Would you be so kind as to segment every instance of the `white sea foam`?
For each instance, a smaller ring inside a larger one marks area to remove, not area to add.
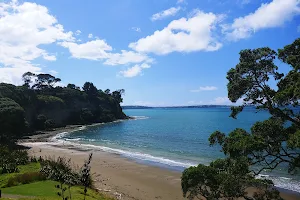
[[[81,144],[82,147],[88,147],[86,148],[96,149],[111,153],[119,154],[126,157],[140,160],[153,162],[171,166],[176,167],[184,167],[184,168],[197,165],[195,163],[185,162],[172,160],[167,158],[161,157],[151,156],[153,155],[138,152],[122,150],[123,149],[117,149],[103,146],[99,146],[88,144]]]
[[[63,132],[61,133],[60,133],[51,138],[50,141],[55,142],[60,139],[64,137],[65,136],[71,132]]]
[[[130,116],[134,119],[131,120],[138,120],[149,119],[149,117],[145,116]]]
[[[297,180],[291,179],[293,178],[284,177],[269,175],[263,174],[261,174],[256,177],[259,179],[267,179],[272,180],[274,184],[276,187],[285,189],[293,191],[298,192],[300,191],[300,182]]]

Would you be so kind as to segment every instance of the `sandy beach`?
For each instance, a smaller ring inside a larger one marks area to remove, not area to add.
[[[129,200],[153,200],[157,199],[172,200],[179,200],[184,199],[181,190],[180,181],[181,173],[147,165],[140,164],[122,157],[116,154],[113,154],[101,151],[81,150],[80,148],[72,146],[54,146],[49,143],[39,142],[33,143],[25,143],[25,145],[31,147],[29,151],[31,155],[36,157],[43,156],[63,156],[67,158],[71,158],[74,165],[81,166],[90,152],[93,152],[93,159],[91,165],[96,188],[100,191],[118,199]],[[282,193],[282,198],[290,200],[299,200],[300,196],[295,194]]]
[[[62,157],[70,158],[75,167],[81,166],[91,152],[93,153],[93,158],[91,164],[94,182],[95,187],[101,192],[118,199],[127,200],[153,200],[157,199],[170,200],[181,200],[185,199],[182,194],[181,187],[181,173],[179,172],[158,167],[141,164],[116,154],[106,152],[97,150],[84,149],[79,146],[58,144],[51,142],[51,139],[59,133],[77,131],[82,126],[68,126],[63,128],[59,128],[54,130],[30,136],[26,139],[18,141],[23,145],[30,147],[29,152],[31,156],[40,157],[40,156],[44,157],[48,156],[55,157],[61,156]],[[290,200],[300,200],[300,194],[288,192],[282,192],[281,196],[285,199]],[[98,123],[90,126],[100,125]]]
[[[128,200],[150,200],[157,199],[176,200],[183,199],[180,186],[180,173],[170,171],[155,167],[139,164],[121,157],[117,155],[99,151],[93,153],[93,159],[91,165],[96,188],[101,191],[115,197],[119,196],[121,194],[121,199]],[[90,151],[80,151],[77,149],[66,149],[59,147],[55,147],[37,143],[25,144],[32,147],[29,151],[31,155],[38,157],[41,156],[62,156],[73,159],[71,160],[76,165],[81,166],[86,158],[87,158]]]

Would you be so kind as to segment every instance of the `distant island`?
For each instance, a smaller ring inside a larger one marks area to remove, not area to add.
[[[211,108],[222,107],[226,107],[230,108],[232,106],[228,105],[202,105],[186,106],[161,106],[155,107],[145,106],[131,105],[127,105],[125,106],[120,106],[124,109],[146,109],[163,108]]]

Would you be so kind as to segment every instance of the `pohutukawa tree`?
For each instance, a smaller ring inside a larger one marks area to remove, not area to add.
[[[257,110],[264,110],[270,112],[270,118],[264,121],[255,123],[251,128],[250,132],[242,129],[236,129],[227,135],[219,131],[214,132],[209,139],[210,145],[220,145],[226,157],[222,159],[212,162],[209,166],[200,165],[196,167],[192,167],[183,171],[182,182],[183,195],[193,200],[196,197],[210,199],[232,199],[237,197],[254,200],[271,199],[280,199],[278,191],[272,187],[273,185],[272,181],[255,179],[255,176],[265,170],[273,170],[278,167],[282,166],[291,174],[297,174],[300,167],[300,110],[299,106],[300,92],[300,37],[291,44],[284,47],[277,52],[267,47],[251,50],[249,49],[240,51],[240,61],[235,68],[230,69],[227,74],[228,84],[228,97],[233,103],[242,98],[243,105],[231,108],[232,112],[231,117],[236,118],[240,112],[242,112],[245,106],[255,106]],[[274,61],[277,59],[290,66],[290,71],[286,74],[280,73]],[[255,187],[259,189],[254,193],[247,193],[248,187]],[[271,86],[271,82],[276,82],[276,86]]]

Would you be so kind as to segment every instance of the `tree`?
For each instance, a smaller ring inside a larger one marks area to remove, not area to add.
[[[110,95],[110,89],[106,89],[104,92],[105,94]]]
[[[73,89],[80,90],[80,87],[79,87],[74,84],[69,84],[68,83],[67,88]]]
[[[93,83],[89,82],[85,82],[84,86],[83,87],[83,91],[90,97],[94,97],[98,95],[98,90],[94,85]]]
[[[122,103],[123,101],[122,94],[126,93],[125,92],[125,90],[123,89],[119,89],[121,90],[117,90],[113,92],[112,91],[112,95],[111,93],[112,97],[116,99],[118,103]]]
[[[0,126],[1,124],[0,133],[0,142],[1,140],[10,139],[14,139],[18,138],[24,134],[26,130],[25,112],[21,106],[11,99],[7,98],[0,98]]]
[[[269,112],[271,117],[264,121],[255,123],[252,127],[250,132],[240,129],[236,129],[227,135],[218,131],[212,134],[209,139],[211,145],[220,145],[226,157],[226,160],[232,160],[229,165],[230,169],[236,161],[243,161],[243,169],[250,171],[235,178],[247,186],[241,189],[246,193],[246,188],[252,184],[255,176],[264,170],[273,170],[279,166],[288,166],[287,171],[292,174],[297,173],[300,168],[300,114],[299,110],[300,88],[300,39],[297,39],[290,45],[278,50],[278,53],[267,47],[252,50],[248,49],[240,52],[240,61],[235,68],[230,69],[227,74],[228,84],[228,97],[233,103],[242,98],[244,105],[236,107],[232,107],[231,117],[236,118],[239,113],[243,111],[244,107],[249,105],[254,106],[259,110],[265,110]],[[264,192],[250,196],[244,196],[244,199],[279,199],[279,192],[270,188],[273,182],[269,181],[268,183],[260,182],[256,182],[256,187],[264,187]],[[204,169],[200,168],[196,174],[187,179],[182,179],[183,189],[184,194],[193,191],[187,182],[205,183],[206,177],[197,178],[198,173],[203,173]],[[276,58],[289,65],[292,69],[285,75],[278,71],[278,67],[274,63]],[[216,191],[225,197],[229,189],[223,190],[223,183],[226,179],[221,176],[221,188],[217,188]],[[190,168],[184,172],[183,178],[196,169]],[[215,172],[211,172],[212,176],[217,179],[220,175],[219,171]],[[277,87],[272,88],[270,84],[270,80],[277,82]],[[229,199],[242,191],[236,190],[237,191],[224,199]],[[226,171],[226,175],[234,175],[238,172]],[[231,182],[225,182],[225,187],[230,186]],[[198,190],[197,195],[205,196]]]
[[[22,78],[24,82],[23,86],[27,86],[25,87],[29,88],[31,83],[32,83],[32,79],[36,76],[34,73],[30,72],[27,72],[23,74],[22,77]]]
[[[42,89],[53,88],[53,86],[57,83],[61,81],[61,79],[59,78],[57,78],[49,74],[40,74],[36,75],[36,77],[35,83],[32,87],[33,89],[37,89],[41,90]]]

